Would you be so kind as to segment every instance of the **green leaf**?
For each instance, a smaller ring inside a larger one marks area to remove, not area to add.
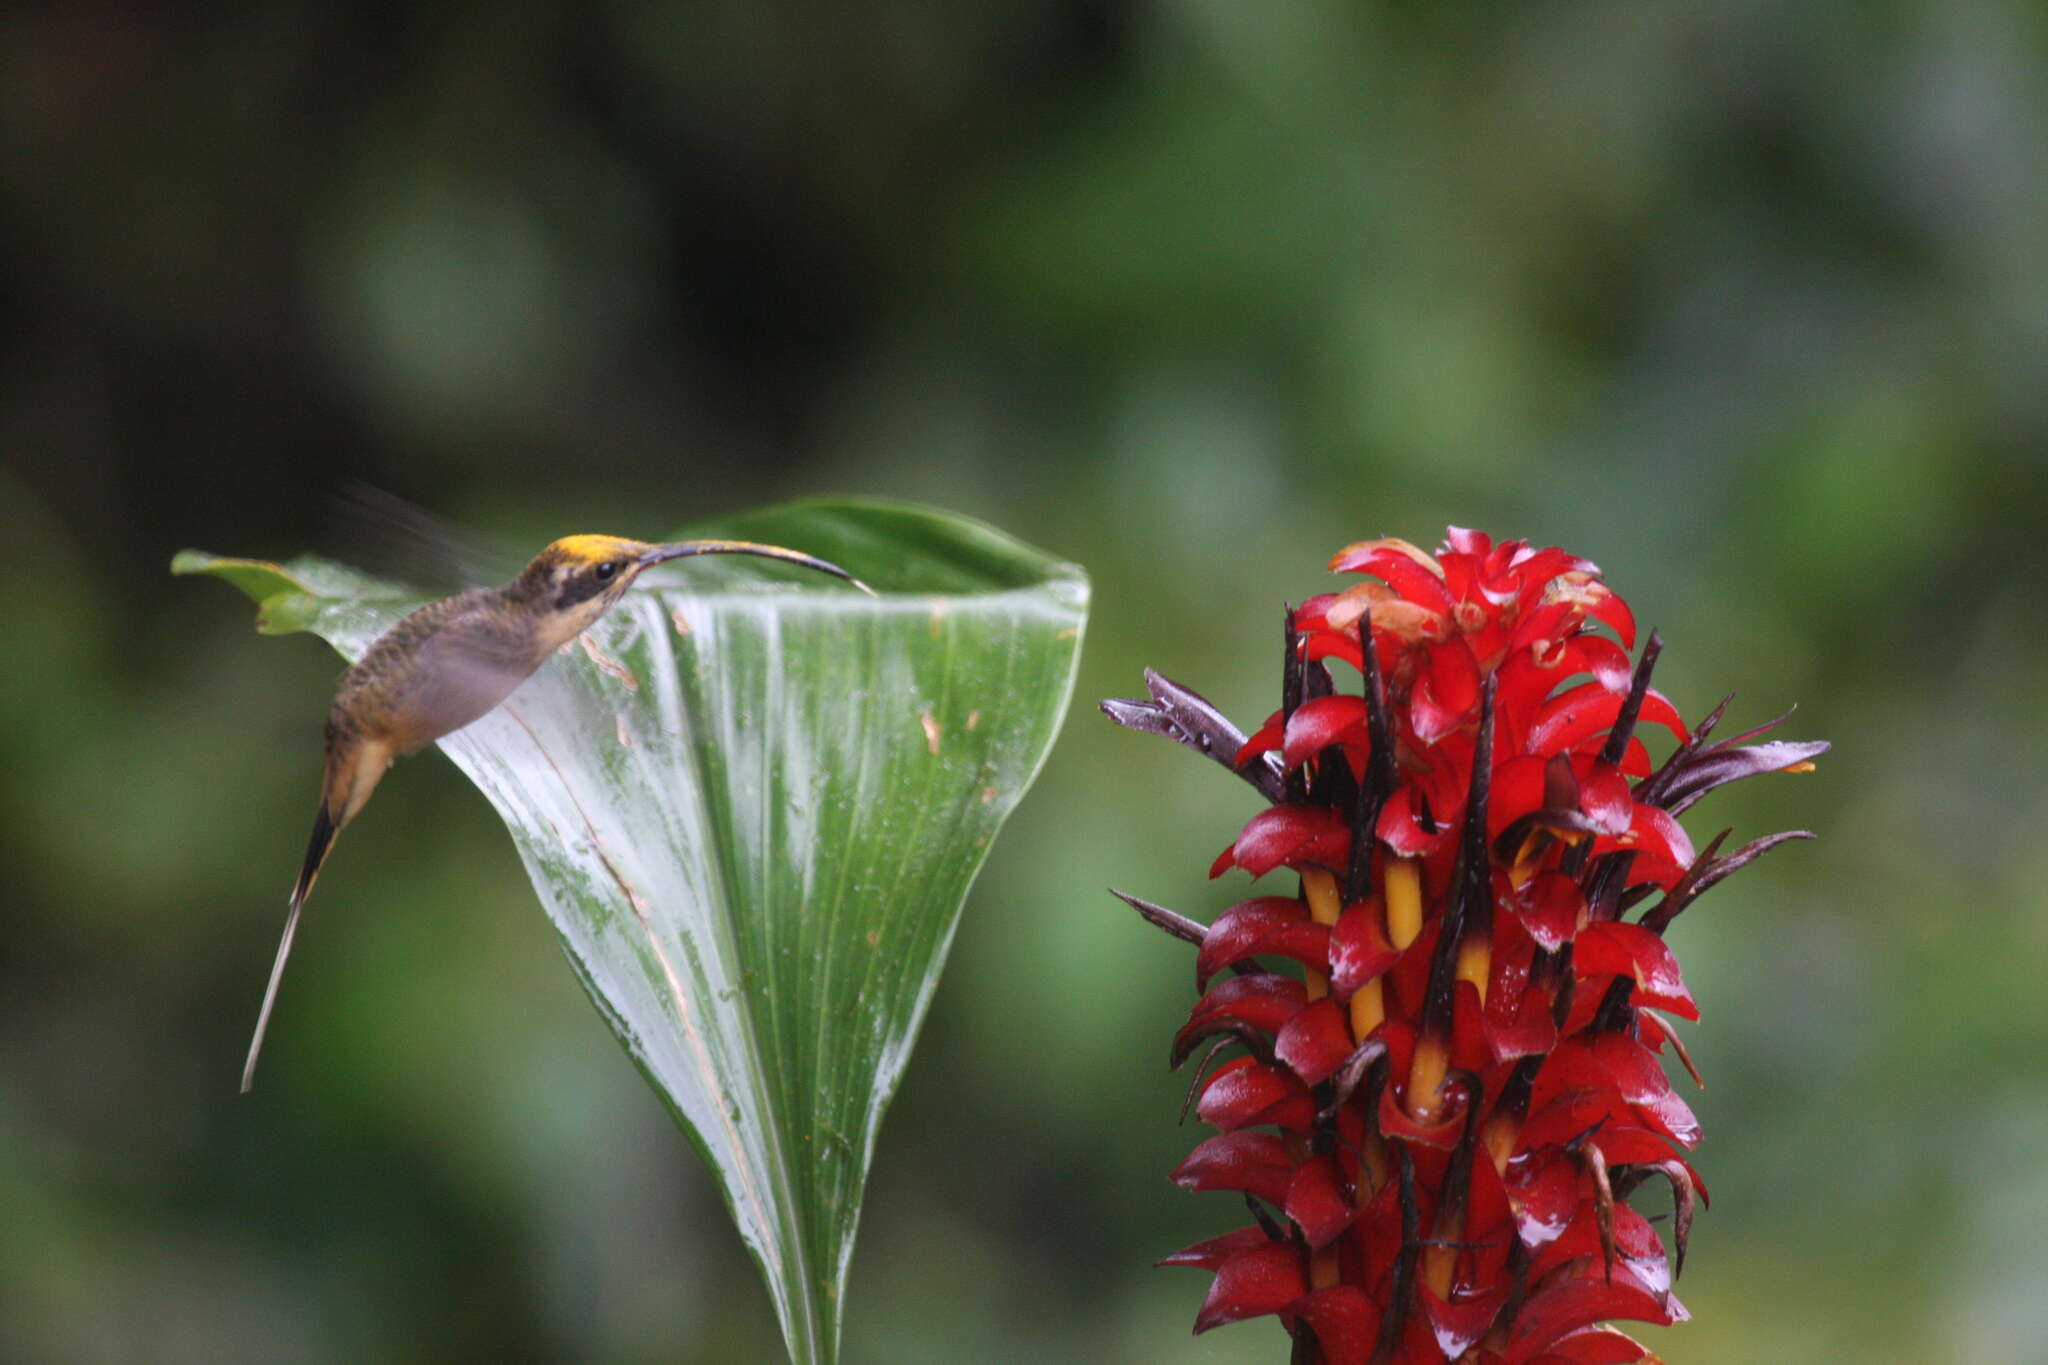
[[[825,577],[754,558],[699,558],[651,572],[581,643],[539,670],[505,705],[440,744],[499,809],[586,990],[711,1167],[774,1299],[793,1360],[830,1362],[837,1354],[843,1286],[880,1117],[896,1087],[955,930],[962,901],[1000,826],[1034,779],[1065,714],[1074,679],[1089,590],[1082,572],[974,521],[913,505],[815,500],[687,528],[678,536],[730,536],[782,544],[833,560],[883,593],[873,600]],[[281,566],[184,552],[173,571],[218,574],[259,602],[264,630],[312,629],[352,659],[418,600],[314,559]]]

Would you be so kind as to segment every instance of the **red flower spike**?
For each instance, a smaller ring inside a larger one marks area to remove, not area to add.
[[[1545,703],[1537,712],[1527,751],[1548,754],[1575,747],[1586,739],[1599,737],[1616,721],[1627,698],[1608,690],[1596,681],[1575,687]],[[1675,708],[1653,689],[1643,703],[1639,719],[1665,726],[1682,744],[1690,737]]]
[[[1317,758],[1330,746],[1343,745],[1352,760],[1355,773],[1362,773],[1369,751],[1366,729],[1365,703],[1362,697],[1337,695],[1306,700],[1284,724],[1283,766],[1290,772],[1309,760]]]
[[[1545,993],[1532,990],[1523,994],[1511,1013],[1495,1007],[1501,996],[1497,991],[1488,1001],[1485,1028],[1492,1062],[1505,1062],[1525,1057],[1543,1055],[1556,1046],[1558,1035],[1551,998]]]
[[[1493,541],[1489,534],[1479,530],[1451,525],[1446,528],[1445,549],[1469,556],[1484,557],[1492,551]]]
[[[1451,1058],[1453,1066],[1476,1074],[1492,1060],[1484,1025],[1484,1008],[1476,988],[1472,983],[1460,980],[1455,984],[1453,999]]]
[[[1669,888],[1691,865],[1696,854],[1683,829],[1670,814],[1654,806],[1638,804],[1634,808],[1628,830],[1614,840],[1617,847],[1629,848],[1640,855],[1631,879]],[[1601,845],[1596,845],[1596,853],[1612,851]]]
[[[1613,1124],[1639,1128],[1641,1122],[1635,1110],[1612,1091],[1589,1087],[1570,1091],[1535,1109],[1519,1134],[1518,1150],[1526,1151],[1548,1146],[1562,1146],[1587,1134],[1603,1131],[1603,1125]]]
[[[1701,1134],[1697,1119],[1687,1103],[1673,1091],[1653,1101],[1636,1105],[1636,1113],[1649,1126],[1682,1147],[1689,1149],[1698,1144]]]
[[[1255,756],[1282,748],[1285,731],[1285,713],[1276,711],[1263,726],[1244,741],[1233,754],[1231,762],[1233,767],[1241,768]]]
[[[1277,1058],[1288,1065],[1306,1085],[1317,1085],[1330,1077],[1344,1064],[1356,1047],[1346,1017],[1333,998],[1326,997],[1298,1010],[1279,1030],[1275,1039],[1274,1051]]]
[[[1280,1311],[1288,1307],[1307,1290],[1300,1252],[1290,1244],[1269,1242],[1237,1251],[1221,1263],[1193,1328],[1197,1335],[1224,1324]]]
[[[1655,1362],[1656,1358],[1647,1348],[1624,1334],[1609,1328],[1591,1328],[1568,1336],[1553,1345],[1552,1356],[1568,1365],[1634,1365],[1638,1362]]]
[[[1638,1004],[1664,1009],[1696,1022],[1700,1013],[1680,975],[1675,957],[1662,938],[1637,925],[1619,922],[1589,924],[1577,935],[1575,969],[1582,979],[1610,974],[1627,975],[1636,981],[1635,999]]]
[[[1551,1148],[1511,1165],[1507,1189],[1521,1243],[1532,1249],[1542,1247],[1562,1235],[1579,1206],[1580,1188],[1578,1167],[1558,1148]]]
[[[1316,1251],[1332,1242],[1346,1230],[1357,1212],[1346,1192],[1334,1156],[1323,1155],[1309,1158],[1293,1172],[1292,1181],[1283,1198],[1285,1214],[1300,1228],[1309,1248]]]
[[[1330,927],[1312,922],[1306,906],[1297,898],[1263,897],[1241,902],[1222,913],[1209,927],[1199,950],[1196,968],[1198,990],[1215,974],[1250,957],[1268,955],[1284,956],[1307,966],[1320,967],[1330,961]]]
[[[1355,639],[1336,632],[1319,630],[1306,635],[1303,650],[1303,657],[1306,662],[1320,662],[1335,659],[1359,669],[1363,668],[1363,654]],[[1279,747],[1277,737],[1272,747]]]
[[[1573,939],[1585,914],[1586,904],[1583,892],[1575,879],[1558,871],[1539,872],[1522,886],[1511,888],[1508,906],[1540,947],[1553,953]]]
[[[1383,911],[1377,902],[1362,902],[1346,907],[1334,929],[1328,931],[1327,952],[1331,989],[1340,1002],[1348,1002],[1359,987],[1380,977],[1401,958],[1402,952],[1387,941]]]
[[[1369,1365],[1378,1335],[1380,1316],[1374,1300],[1359,1288],[1340,1284],[1312,1292],[1295,1304],[1294,1311],[1311,1328],[1326,1365]]]
[[[1588,615],[1612,628],[1620,638],[1622,646],[1626,649],[1633,649],[1635,645],[1636,627],[1633,615],[1626,603],[1602,584],[1587,584],[1587,589],[1596,595],[1586,610]]]
[[[1306,992],[1301,982],[1272,972],[1226,978],[1210,989],[1193,1009],[1183,1034],[1218,1017],[1242,1022],[1269,1034],[1276,1032],[1306,1003]]]
[[[1424,1147],[1448,1152],[1458,1146],[1466,1127],[1469,1096],[1461,1085],[1446,1086],[1449,1096],[1441,1118],[1420,1119],[1414,1116],[1390,1085],[1382,1091],[1378,1117],[1380,1130],[1385,1136]]]
[[[1624,1203],[1611,1205],[1613,1242],[1619,1268],[1625,1267],[1641,1287],[1660,1295],[1669,1292],[1671,1277],[1663,1246],[1648,1220]],[[1580,1202],[1563,1234],[1532,1256],[1529,1266],[1531,1281],[1538,1281],[1565,1262],[1585,1257],[1604,1257],[1607,1248],[1599,1224],[1599,1212],[1594,1200]]]
[[[1463,1359],[1470,1348],[1475,1345],[1493,1323],[1508,1287],[1504,1283],[1491,1292],[1449,1302],[1439,1298],[1426,1285],[1418,1286],[1422,1303],[1441,1358],[1454,1361]]]
[[[1250,1058],[1238,1058],[1219,1067],[1205,1083],[1196,1107],[1199,1118],[1226,1133],[1255,1125],[1271,1124],[1295,1131],[1307,1131],[1313,1119],[1313,1105],[1308,1091],[1288,1073]]]
[[[1582,618],[1575,604],[1567,601],[1552,601],[1525,607],[1518,624],[1510,637],[1509,648],[1515,651],[1528,650],[1539,660],[1555,662],[1571,639],[1575,638]]]
[[[1227,1260],[1238,1253],[1270,1242],[1272,1238],[1259,1226],[1250,1226],[1192,1245],[1161,1259],[1155,1264],[1160,1267],[1188,1267],[1214,1272]]]
[[[1631,1103],[1655,1103],[1672,1093],[1672,1087],[1656,1057],[1641,1043],[1629,1036],[1617,1033],[1601,1033],[1593,1036],[1586,1044],[1593,1056],[1606,1071],[1612,1084]]]
[[[1198,1002],[1176,1038],[1176,1061],[1208,1041],[1245,1050],[1198,1084],[1198,1114],[1222,1134],[1200,1143],[1172,1176],[1187,1189],[1257,1199],[1260,1222],[1165,1259],[1214,1273],[1197,1331],[1254,1316],[1276,1315],[1305,1365],[1623,1365],[1656,1358],[1604,1320],[1682,1321],[1686,1312],[1668,1292],[1705,1190],[1684,1153],[1699,1140],[1698,1122],[1665,1073],[1666,1053],[1691,1064],[1657,1011],[1699,1017],[1664,934],[1691,899],[1802,830],[1697,854],[1674,816],[1730,780],[1809,767],[1825,744],[1752,741],[1772,726],[1709,745],[1718,710],[1692,731],[1649,679],[1661,642],[1654,632],[1634,665],[1635,616],[1589,562],[1567,552],[1453,527],[1433,556],[1400,539],[1365,540],[1341,550],[1330,567],[1365,578],[1308,599],[1289,617],[1282,705],[1249,740],[1198,694],[1147,672],[1148,701],[1104,703],[1111,719],[1233,765],[1267,800],[1211,871],[1299,872],[1301,892],[1242,900],[1207,926],[1133,899],[1150,923],[1197,945]],[[1671,1261],[1656,1229],[1626,1202],[1642,1184],[1662,1180],[1672,1190]],[[1679,749],[1656,766],[1643,736]]]
[[[1620,1273],[1611,1284],[1596,1270],[1586,1275],[1567,1278],[1532,1295],[1522,1306],[1510,1335],[1503,1365],[1523,1365],[1573,1331],[1606,1319],[1623,1318],[1665,1326],[1679,1320],[1672,1310],[1677,1309],[1676,1301],[1651,1294],[1644,1289],[1624,1282]]]
[[[1605,834],[1620,834],[1635,829],[1638,811],[1647,812],[1669,821],[1669,817],[1652,807],[1636,808],[1628,783],[1616,767],[1585,757],[1576,757],[1571,765],[1578,787],[1578,808],[1595,830]],[[1682,847],[1684,864],[1690,866],[1692,849],[1674,823],[1660,828],[1665,847],[1672,850],[1671,857],[1677,862]],[[1680,847],[1671,847],[1674,830]]]
[[[1432,855],[1449,846],[1454,836],[1454,825],[1438,821],[1429,810],[1420,787],[1412,783],[1398,787],[1382,809],[1375,832],[1377,838],[1393,852],[1404,857],[1420,857]],[[1425,824],[1426,815],[1434,829]]]
[[[1466,1195],[1466,1240],[1475,1246],[1475,1256],[1505,1258],[1509,1251],[1509,1241],[1512,1237],[1514,1216],[1506,1184],[1491,1160],[1481,1158],[1472,1162],[1470,1182]]]
[[[1666,1021],[1652,1010],[1638,1009],[1637,1014],[1637,1027],[1643,1039],[1653,1050],[1661,1053],[1667,1043],[1677,1055],[1680,1062],[1696,1086],[1704,1088],[1704,1081],[1700,1074],[1682,1040]]]
[[[1234,1132],[1212,1137],[1199,1144],[1170,1176],[1175,1183],[1194,1191],[1233,1190],[1258,1196],[1277,1207],[1285,1203],[1297,1171],[1281,1139],[1268,1133]]]
[[[1279,867],[1319,866],[1332,870],[1342,870],[1349,860],[1350,830],[1343,813],[1327,806],[1288,804],[1274,806],[1251,818],[1233,845],[1212,864],[1211,879],[1236,866],[1258,878]]]
[[[1368,573],[1387,583],[1403,600],[1441,614],[1450,612],[1456,604],[1444,582],[1441,568],[1403,542],[1399,547],[1377,547],[1358,555],[1349,550],[1338,556],[1331,566],[1333,571]]]

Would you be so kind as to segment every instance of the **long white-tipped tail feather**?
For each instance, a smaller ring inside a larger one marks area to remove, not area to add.
[[[253,1078],[275,1003],[283,971],[293,944],[304,898],[294,892],[249,1048],[241,1081],[241,1093],[247,1093],[253,1088]]]

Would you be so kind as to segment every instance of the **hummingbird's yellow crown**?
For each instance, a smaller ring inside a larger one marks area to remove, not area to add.
[[[632,559],[652,548],[650,544],[627,538],[598,534],[577,534],[557,539],[542,551],[540,558],[556,564],[587,565],[618,559]]]

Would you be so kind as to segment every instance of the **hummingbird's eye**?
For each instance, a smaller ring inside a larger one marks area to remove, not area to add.
[[[619,561],[606,561],[596,565],[593,571],[594,577],[600,582],[609,582],[616,576],[622,565]]]

